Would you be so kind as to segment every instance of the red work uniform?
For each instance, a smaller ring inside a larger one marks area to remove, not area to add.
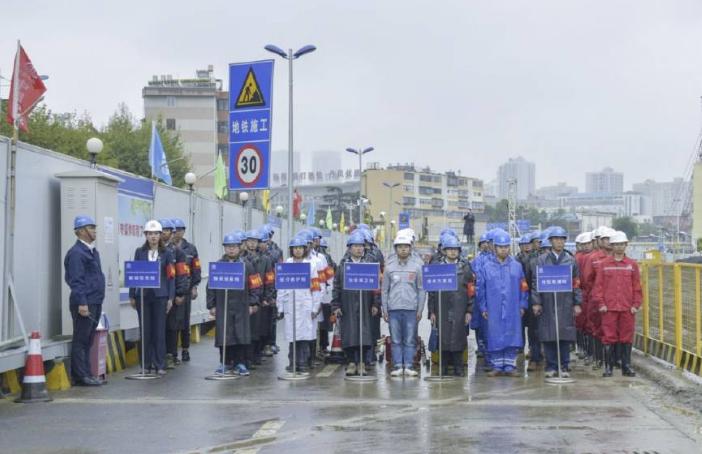
[[[596,276],[602,261],[610,257],[605,250],[597,250],[588,255],[584,262],[582,274],[581,284],[583,292],[587,301],[586,332],[600,340],[602,336],[601,330],[600,313],[597,306],[592,303],[592,295],[595,283]]]
[[[575,319],[575,325],[578,332],[586,332],[588,303],[584,288],[582,292],[581,312]],[[580,273],[579,277],[581,281],[581,287],[584,280],[583,273],[585,262],[593,251],[587,252],[578,251],[575,255],[576,262]]]
[[[642,295],[639,267],[635,261],[625,256],[621,261],[610,257],[600,263],[591,297],[592,304],[598,308],[606,307],[607,311],[601,314],[602,342],[607,345],[621,343],[630,345],[633,341],[635,321],[635,316],[631,311],[632,307],[637,309],[641,307]]]

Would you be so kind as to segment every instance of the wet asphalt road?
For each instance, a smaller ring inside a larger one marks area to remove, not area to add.
[[[216,366],[217,356],[211,338],[205,337],[191,350],[193,361],[179,367],[161,380],[140,382],[123,379],[135,369],[111,376],[109,384],[100,388],[77,388],[53,394],[53,403],[23,405],[0,399],[0,452],[15,453],[114,453],[213,452],[261,453],[460,452],[696,453],[702,451],[702,416],[678,406],[652,382],[641,378],[625,379],[619,376],[606,381],[581,364],[576,364],[574,385],[545,385],[541,371],[518,378],[487,378],[481,370],[475,372],[475,359],[471,359],[469,377],[451,383],[431,383],[421,379],[390,379],[382,363],[377,369],[378,382],[361,384],[344,381],[342,368],[333,364],[316,369],[311,379],[297,383],[278,380],[285,365],[283,353],[268,360],[249,377],[223,383],[203,380]]]

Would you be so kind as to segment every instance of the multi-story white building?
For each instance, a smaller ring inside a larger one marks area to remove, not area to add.
[[[623,193],[623,174],[619,172],[615,172],[612,168],[608,167],[599,172],[586,172],[586,192],[590,193],[611,194],[619,194]]]
[[[515,158],[511,158],[505,163],[499,166],[497,174],[497,196],[500,200],[508,198],[509,184],[510,179],[516,180],[516,191],[517,199],[521,201],[526,201],[530,195],[535,195],[535,164],[525,160],[522,156]]]
[[[641,183],[633,184],[632,189],[636,192],[643,194],[648,199],[647,203],[644,207],[644,214],[652,216],[674,216],[679,214],[681,207],[690,196],[691,187],[690,183],[685,181],[681,178],[677,178],[669,182],[658,182],[648,179]]]

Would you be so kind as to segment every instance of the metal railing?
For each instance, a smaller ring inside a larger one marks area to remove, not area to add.
[[[635,340],[635,347],[644,352],[669,362],[679,368],[684,369],[702,376],[702,264],[642,262],[640,264],[643,295],[642,310],[638,313]]]

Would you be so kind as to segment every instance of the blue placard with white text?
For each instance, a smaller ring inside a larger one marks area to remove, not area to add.
[[[425,291],[457,291],[457,271],[456,264],[433,264],[431,265],[426,265],[422,267],[422,284]]]
[[[277,290],[291,290],[300,289],[302,290],[311,288],[311,268],[310,263],[303,262],[301,263],[280,263],[275,265],[275,286]]]
[[[571,265],[541,265],[537,267],[537,292],[554,293],[573,292],[572,271]]]
[[[343,286],[344,290],[375,290],[379,289],[379,275],[380,269],[378,263],[360,263],[346,262],[344,265],[344,279]]]
[[[124,267],[124,279],[125,287],[134,288],[160,288],[161,284],[160,282],[161,274],[161,263],[158,259],[157,261],[126,261]]]
[[[265,189],[270,188],[270,150],[272,127],[272,87],[274,60],[264,60],[245,63],[234,63],[229,65],[229,190],[242,190]]]
[[[398,221],[399,229],[406,229],[410,228],[410,214],[407,212],[401,212],[398,217]]]
[[[208,288],[213,289],[240,290],[245,289],[245,264],[242,262],[210,262],[209,267]]]

